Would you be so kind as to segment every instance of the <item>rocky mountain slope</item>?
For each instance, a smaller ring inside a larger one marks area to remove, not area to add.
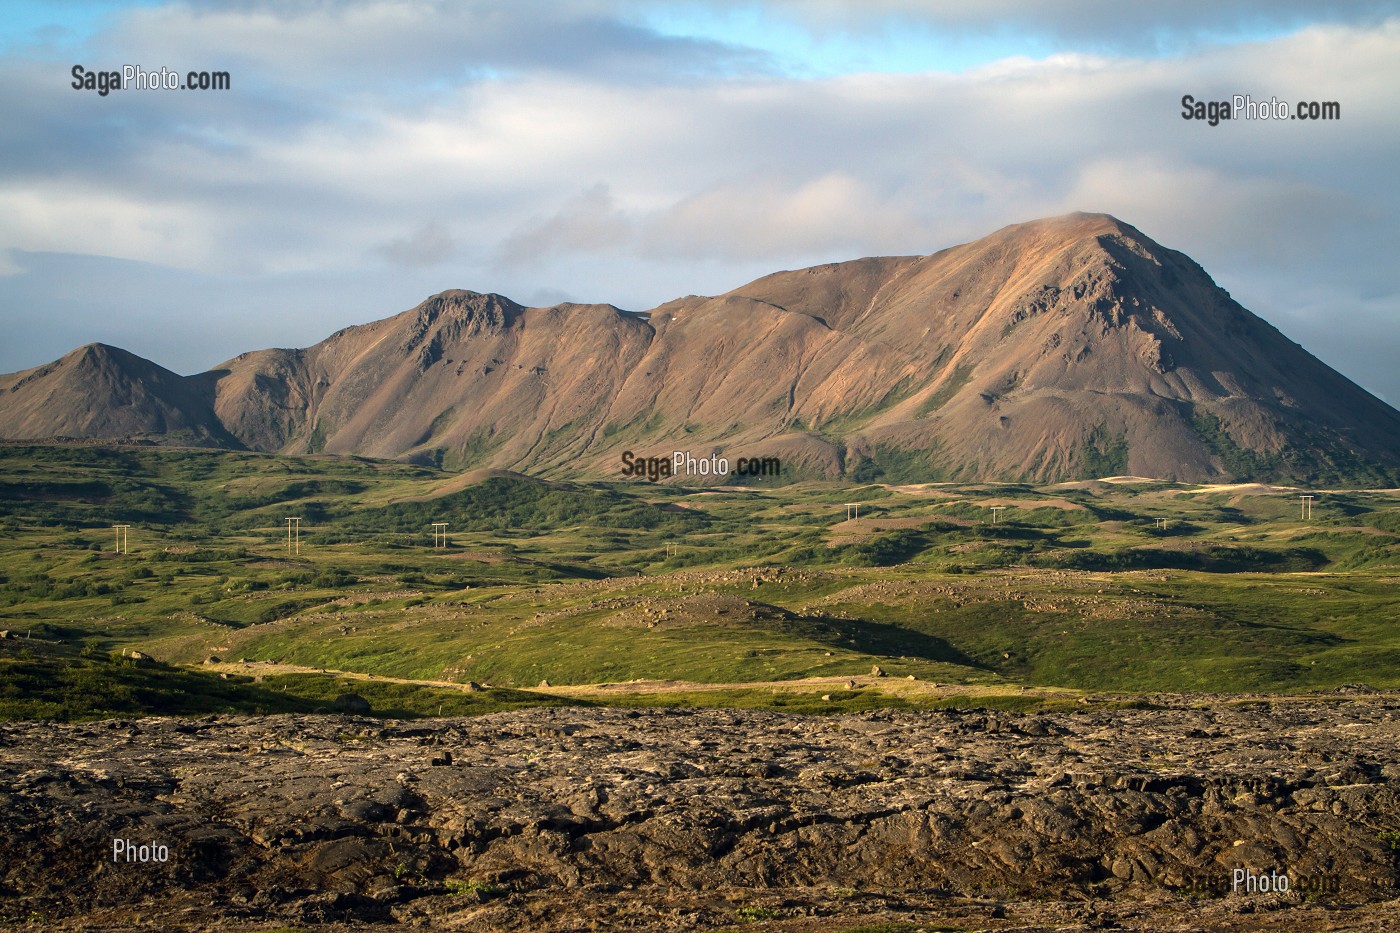
[[[721,296],[681,298],[639,315],[601,304],[526,308],[500,296],[449,290],[395,317],[344,330],[305,350],[258,350],[184,381],[138,358],[104,381],[76,375],[88,347],[45,367],[0,378],[0,438],[148,436],[177,425],[181,443],[233,444],[257,450],[354,454],[413,459],[454,468],[486,466],[557,475],[617,476],[620,453],[781,457],[790,475],[900,480],[985,479],[1044,481],[1128,473],[1186,481],[1242,478],[1361,484],[1400,484],[1400,413],[1363,391],[1232,300],[1196,263],[1108,215],[1076,214],[1013,226],[931,256],[865,259],[770,275]]]

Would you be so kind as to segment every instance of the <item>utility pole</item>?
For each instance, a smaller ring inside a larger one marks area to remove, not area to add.
[[[435,549],[445,549],[448,545],[448,523],[444,522],[435,522],[430,524],[433,531]]]
[[[846,520],[859,520],[859,503],[846,503]]]
[[[289,555],[295,554],[299,556],[300,521],[301,523],[301,517],[286,517],[287,529],[287,549]]]
[[[992,523],[993,525],[997,524],[999,512],[1005,510],[1007,506],[989,506],[992,513]]]
[[[129,554],[128,530],[130,526],[127,524],[117,524],[113,526],[115,531],[116,545],[115,549],[118,554],[124,553]]]
[[[1310,494],[1300,495],[1301,505],[1301,511],[1300,518],[1303,520],[1310,520],[1312,517],[1312,502],[1316,496]]]

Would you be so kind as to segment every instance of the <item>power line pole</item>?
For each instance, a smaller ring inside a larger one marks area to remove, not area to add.
[[[117,524],[113,526],[115,531],[116,545],[115,549],[118,554],[124,553],[129,554],[128,530],[130,526],[127,524]]]
[[[300,523],[302,518],[298,517],[286,517],[287,529],[287,549],[289,555],[295,554],[299,556]]]
[[[1314,495],[1306,494],[1299,497],[1301,501],[1301,509],[1300,518],[1303,520],[1310,520],[1312,517],[1312,503],[1315,497]]]
[[[1007,506],[989,506],[992,513],[992,523],[993,525],[997,524],[999,512],[1005,510]]]
[[[447,531],[448,523],[444,522],[435,522],[430,524],[433,532],[434,540],[433,545],[435,549],[444,548],[448,547],[448,533]]]
[[[846,503],[846,520],[859,520],[859,503]]]

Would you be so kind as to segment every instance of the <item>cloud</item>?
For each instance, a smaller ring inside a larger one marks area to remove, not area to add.
[[[375,95],[413,87],[453,85],[466,80],[536,73],[567,73],[619,81],[656,80],[763,67],[764,54],[713,40],[664,35],[617,15],[617,4],[592,2],[554,3],[543,0],[490,0],[466,4],[443,0],[376,0],[365,2],[302,0],[276,4],[227,2],[203,5],[176,3],[133,9],[101,39],[107,45],[150,62],[165,63],[176,51],[182,60],[235,67],[240,80],[269,89],[277,87],[323,96],[331,88]],[[170,60],[171,67],[197,67]]]
[[[885,243],[908,242],[919,237],[918,225],[895,204],[883,202],[858,179],[840,171],[805,180],[770,175],[723,182],[662,208],[646,211],[623,211],[606,184],[598,184],[572,198],[549,217],[527,223],[500,243],[500,262],[516,268],[571,254],[626,254],[660,261],[681,260],[779,261],[793,255],[842,249],[880,250]]]
[[[18,184],[0,180],[0,243],[29,250],[66,251],[103,255],[160,257],[169,265],[192,267],[200,265],[216,249],[214,241],[222,224],[193,205],[155,199],[135,198],[102,185],[95,179]]]
[[[26,271],[18,262],[14,254],[14,250],[0,250],[0,278],[21,274]]]
[[[1315,181],[1255,175],[1187,162],[1169,162],[1155,154],[1141,154],[1128,159],[1108,158],[1091,161],[1080,169],[1076,183],[1062,201],[1066,210],[1080,204],[1125,218],[1149,218],[1155,236],[1167,242],[1191,242],[1195,251],[1255,263],[1304,262],[1317,256],[1321,246],[1346,233],[1353,224],[1374,218],[1371,205]]]
[[[560,253],[592,253],[605,251],[629,238],[633,233],[633,224],[616,205],[607,184],[597,184],[572,198],[551,216],[529,222],[502,241],[499,247],[500,261],[509,266],[523,266]]]
[[[422,267],[438,265],[451,258],[456,249],[455,240],[445,226],[436,221],[428,221],[409,236],[393,239],[377,248],[377,252],[390,262],[401,266]]]
[[[1108,47],[1129,54],[1232,36],[1293,30],[1310,23],[1333,23],[1369,26],[1397,13],[1393,0],[1361,0],[1320,4],[1309,0],[1185,0],[1156,4],[1126,4],[1118,0],[1062,0],[1051,5],[1037,0],[982,0],[976,4],[955,0],[867,0],[858,4],[836,0],[773,0],[765,7],[790,16],[818,31],[849,30],[870,32],[921,27],[964,35],[1032,35],[1073,41],[1080,46]]]
[[[793,255],[811,255],[835,252],[885,252],[921,239],[924,232],[916,216],[847,172],[831,171],[809,179],[766,176],[721,183],[684,199],[648,219],[640,246],[645,254],[659,257],[694,258],[762,259],[780,263]]]

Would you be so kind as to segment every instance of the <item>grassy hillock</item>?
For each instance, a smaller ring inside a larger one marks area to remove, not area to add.
[[[246,682],[229,682],[207,672],[176,668],[158,663],[114,656],[88,649],[80,653],[42,642],[34,645],[30,639],[21,650],[0,652],[0,719],[52,719],[65,721],[149,715],[199,715],[218,712],[258,713],[329,712],[330,704],[310,701],[297,695],[274,691]]]

